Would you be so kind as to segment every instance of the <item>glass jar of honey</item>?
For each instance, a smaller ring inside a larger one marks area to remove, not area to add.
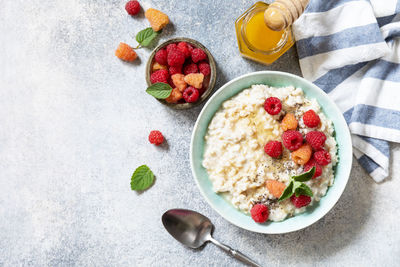
[[[273,31],[267,27],[264,21],[264,11],[268,8],[268,4],[261,2],[257,2],[240,16],[235,22],[236,33],[240,53],[245,57],[268,65],[272,63],[276,60],[291,47],[293,46],[294,42],[293,34],[291,28],[291,27],[281,31]]]

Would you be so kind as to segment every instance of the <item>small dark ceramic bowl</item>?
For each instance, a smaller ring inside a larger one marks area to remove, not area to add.
[[[150,76],[152,72],[152,66],[155,61],[154,57],[157,51],[167,46],[168,44],[180,42],[186,42],[190,44],[196,48],[201,48],[207,55],[209,63],[211,69],[211,73],[207,79],[205,79],[205,83],[209,83],[208,84],[205,91],[201,96],[199,100],[193,103],[169,103],[162,99],[157,99],[163,104],[175,109],[187,109],[195,106],[201,103],[209,97],[214,87],[216,79],[216,66],[215,61],[212,55],[207,48],[197,41],[192,39],[182,37],[178,37],[169,40],[157,46],[152,52],[147,62],[146,69],[146,81],[149,87],[151,85]]]

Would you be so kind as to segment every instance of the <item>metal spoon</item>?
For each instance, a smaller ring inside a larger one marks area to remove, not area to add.
[[[163,224],[167,231],[178,241],[191,248],[199,248],[205,243],[209,241],[211,242],[235,258],[251,266],[260,267],[261,266],[240,252],[232,249],[228,246],[223,244],[212,238],[211,236],[214,226],[208,218],[201,214],[192,210],[180,209],[171,209],[163,214],[162,219]]]

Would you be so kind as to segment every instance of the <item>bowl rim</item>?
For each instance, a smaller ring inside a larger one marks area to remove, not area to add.
[[[146,82],[149,87],[152,84],[150,80],[151,67],[153,60],[157,51],[171,43],[182,42],[186,42],[197,47],[194,48],[201,48],[207,55],[209,63],[211,69],[210,78],[209,84],[207,88],[201,96],[199,100],[193,103],[178,103],[180,104],[168,103],[161,99],[156,99],[162,104],[175,109],[188,109],[196,106],[204,102],[211,94],[213,90],[215,85],[217,72],[216,63],[214,58],[211,53],[203,44],[196,40],[190,38],[184,37],[174,37],[163,42],[155,47],[148,58],[146,63],[145,72]]]
[[[200,121],[207,108],[220,93],[234,83],[249,76],[260,75],[266,74],[267,75],[281,75],[289,77],[291,79],[302,79],[307,85],[316,89],[330,101],[335,112],[339,114],[339,119],[347,125],[342,113],[337,106],[323,90],[316,85],[300,76],[285,72],[268,70],[266,71],[258,71],[245,74],[235,78],[229,81],[223,85],[211,96],[203,107],[198,116],[192,132],[190,146],[190,164],[193,177],[198,188],[203,197],[212,208],[215,211],[226,220],[238,227],[253,232],[268,234],[281,234],[293,232],[303,229],[317,222],[329,212],[336,204],[342,195],[345,189],[349,179],[353,158],[353,148],[350,146],[347,151],[348,157],[350,160],[348,167],[343,174],[345,176],[345,180],[342,186],[337,193],[334,201],[327,206],[326,211],[322,213],[310,222],[302,224],[298,227],[295,227],[288,230],[269,231],[268,227],[262,228],[266,230],[253,229],[247,225],[239,225],[238,223],[234,222],[217,209],[215,205],[207,196],[199,182],[194,166],[194,155],[193,151],[195,134],[198,129]],[[345,127],[344,131],[351,145],[351,134],[348,127]],[[240,91],[235,94],[236,95],[248,88],[244,88]],[[219,107],[213,115],[218,111]],[[335,186],[335,183],[334,183],[331,187]],[[228,98],[223,101],[226,101]]]

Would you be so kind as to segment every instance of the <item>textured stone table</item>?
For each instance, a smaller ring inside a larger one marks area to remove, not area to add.
[[[148,26],[142,13],[137,19],[129,17],[124,10],[124,1],[84,1],[16,0],[1,2],[0,11],[0,266],[70,266],[242,266],[212,245],[196,251],[181,246],[165,232],[159,218],[165,210],[176,207],[196,209],[210,217],[216,226],[215,237],[247,254],[265,265],[334,266],[398,266],[400,258],[399,206],[400,200],[400,147],[396,146],[393,160],[392,177],[382,184],[375,184],[356,162],[344,194],[331,212],[317,223],[301,231],[283,235],[265,235],[253,233],[235,227],[215,213],[201,196],[191,175],[189,163],[189,145],[192,128],[202,106],[186,111],[177,111],[166,108],[145,93],[144,67],[150,49],[139,50],[140,61],[130,64],[121,62],[113,54],[120,40],[135,45],[134,36],[137,31]],[[300,74],[295,49],[291,50],[269,68],[241,58],[237,51],[233,20],[254,2],[225,0],[213,1],[146,1],[147,5],[162,9],[171,16],[172,24],[162,34],[162,40],[177,36],[185,36],[197,39],[209,48],[218,63],[217,88],[233,78],[252,71],[271,69]],[[157,176],[154,186],[149,190],[140,194],[130,190],[130,177],[136,167],[144,163],[149,165]],[[160,129],[166,135],[168,145],[155,147],[147,143],[147,135],[151,129]]]

